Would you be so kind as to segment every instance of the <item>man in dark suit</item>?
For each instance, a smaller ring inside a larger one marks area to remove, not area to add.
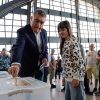
[[[47,50],[47,34],[46,30],[42,28],[44,23],[46,19],[46,15],[44,11],[41,9],[37,9],[34,13],[32,17],[31,18],[31,23],[17,30],[17,36],[16,43],[17,44],[13,45],[11,52],[12,50],[11,55],[12,55],[11,62],[11,66],[8,71],[9,71],[10,75],[11,73],[13,77],[19,76],[22,77],[34,77],[38,79],[40,79],[41,73],[39,69],[39,66],[42,64],[47,62],[48,53]]]

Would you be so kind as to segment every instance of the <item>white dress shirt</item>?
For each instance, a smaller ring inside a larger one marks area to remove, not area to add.
[[[40,32],[36,33],[35,34],[35,35],[38,47],[40,53],[41,51],[41,41]]]
[[[39,53],[41,53],[41,41],[40,32],[36,33],[34,32],[36,39],[36,40],[38,47]],[[40,59],[38,62],[38,65],[40,65]]]

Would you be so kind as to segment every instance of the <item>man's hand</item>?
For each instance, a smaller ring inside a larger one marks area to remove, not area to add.
[[[42,65],[44,63],[46,66],[48,62],[46,58],[43,58],[42,61]]]
[[[100,60],[100,57],[98,56],[95,58],[98,60]]]
[[[13,64],[12,66],[11,64],[11,68],[10,66],[8,70],[9,74],[11,74],[13,77],[17,77],[19,72],[20,68],[19,64]]]
[[[79,80],[75,79],[73,79],[72,81],[72,85],[75,89],[79,84]]]

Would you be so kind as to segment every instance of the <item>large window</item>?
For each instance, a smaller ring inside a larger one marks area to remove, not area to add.
[[[9,13],[1,19],[0,20],[0,38],[4,38],[6,42],[7,39],[11,39],[12,41],[12,38],[16,38],[17,34],[16,33],[17,29],[21,28],[22,26],[26,25],[27,19],[27,15],[19,14],[11,13]],[[8,52],[11,48],[11,46],[12,44],[4,42],[4,43],[1,44],[0,42],[0,50],[1,52],[2,48],[7,48]],[[12,0],[1,0],[0,3],[1,5],[7,3],[11,1],[14,1]],[[27,7],[25,6],[21,8],[25,9]]]
[[[80,21],[80,35],[82,40],[83,38],[84,42],[82,43],[85,49],[89,49],[89,45],[90,43],[94,43],[95,45],[95,49],[98,50],[100,49],[99,41],[98,41],[100,38],[100,33],[99,35],[100,31],[100,22],[99,24],[100,20],[100,12],[99,14],[100,10],[93,4],[93,0],[91,0],[91,3],[86,2],[82,0],[79,0],[79,16],[83,16],[82,17]]]
[[[44,28],[48,31],[47,32],[48,37],[52,37],[55,38],[59,37],[58,35],[57,26],[60,21],[64,20],[68,20],[71,24],[73,34],[77,37],[77,36],[80,36],[81,42],[85,49],[85,50],[88,49],[90,43],[94,43],[96,47],[95,49],[98,50],[100,49],[100,44],[99,46],[100,38],[100,9],[98,9],[94,3],[94,0],[89,0],[91,3],[88,2],[88,0],[78,0],[79,1],[77,5],[75,1],[76,0],[37,0],[36,5],[34,5],[33,1],[31,4],[31,12],[34,12],[34,6],[38,5],[36,6],[39,8],[41,8],[47,11],[47,18],[45,23],[43,27]],[[0,38],[4,38],[6,39],[11,38],[16,38],[17,35],[16,34],[17,29],[18,29],[23,26],[26,25],[27,21],[27,15],[11,13],[8,13],[6,16],[1,19],[0,20]],[[49,41],[48,44],[48,49],[50,53],[51,48],[53,48],[56,50],[55,54],[56,58],[60,51],[59,48],[59,41],[56,41],[55,39],[54,43]],[[0,44],[0,50],[4,47],[8,48],[6,49],[9,50],[10,50],[11,45],[9,44],[7,44],[3,43],[5,44]],[[13,0],[1,0],[0,3],[0,5],[4,4]],[[20,8],[25,10],[27,10],[28,7],[26,6],[24,6]],[[78,11],[79,9],[79,12],[76,12],[76,10]],[[78,18],[77,16],[78,14]],[[79,19],[76,19],[77,18]],[[78,22],[80,23],[77,23]],[[79,32],[79,35],[78,34]]]
[[[47,17],[46,21],[44,25],[44,27],[47,31],[48,38],[49,37],[59,37],[58,35],[57,26],[59,22],[63,20],[67,20],[71,23],[72,29],[74,35],[77,36],[76,21],[76,19],[71,17],[70,14],[74,13],[73,14],[77,13],[76,12],[75,7],[75,0],[46,0],[48,1],[42,0],[37,0],[37,7],[48,9],[53,10],[54,12],[53,14],[53,12],[48,14]],[[50,43],[48,43],[49,53],[52,47],[53,48],[55,49],[55,56],[57,59],[57,55],[58,56],[60,52],[59,47],[59,42],[53,43],[48,42]],[[69,14],[70,17],[58,15],[56,13],[56,11],[60,12],[59,11],[66,13],[67,11]]]

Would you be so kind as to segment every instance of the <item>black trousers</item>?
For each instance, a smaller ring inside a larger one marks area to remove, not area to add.
[[[47,82],[47,78],[49,71],[48,67],[44,67],[43,71],[44,69],[43,74],[43,81],[42,79],[43,82]]]
[[[100,65],[99,67],[99,91],[100,89]]]
[[[89,92],[90,90],[89,86],[89,82],[87,78],[87,73],[85,73],[84,82],[85,92]]]
[[[35,70],[34,76],[36,79],[41,80],[42,78],[43,72],[42,74],[41,70],[37,70],[36,72]]]

